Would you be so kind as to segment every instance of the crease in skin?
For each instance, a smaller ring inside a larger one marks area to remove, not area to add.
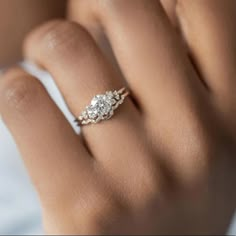
[[[206,80],[205,80],[196,60],[192,54],[189,43],[188,36],[188,29],[185,18],[183,17],[182,6],[182,2],[178,0],[162,0],[161,2],[174,28],[178,34],[182,42],[185,49],[190,62],[194,69],[197,75],[201,82],[208,92],[211,92],[210,86],[208,84]]]
[[[20,65],[20,62],[18,62],[18,63],[6,66],[1,67],[0,72],[0,81],[2,79],[7,72],[8,70],[17,65]]]
[[[208,85],[208,89],[212,94],[214,99],[222,96],[227,98],[229,94],[232,94],[232,83],[235,72],[235,65],[231,62],[235,61],[235,36],[233,23],[235,18],[235,1],[226,1],[225,5],[223,1],[219,1],[178,1],[177,15],[180,20],[183,33],[188,45],[190,53],[195,65],[200,73],[201,77]],[[228,101],[223,99],[222,101],[217,101],[217,103],[224,103],[223,106],[227,104]]]
[[[176,12],[177,0],[161,0],[161,3],[169,18],[169,19],[174,27],[174,28],[178,30],[179,25],[178,23],[178,19],[176,15]]]

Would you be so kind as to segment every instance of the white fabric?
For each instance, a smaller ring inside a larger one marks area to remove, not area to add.
[[[41,213],[37,196],[26,172],[12,137],[1,120],[0,121],[0,235],[21,235],[26,234],[30,235],[43,234],[41,218]],[[40,79],[48,90],[50,94],[70,122],[73,125],[73,117],[68,110],[59,92],[51,78],[47,73],[39,71],[31,65],[28,64],[23,66],[29,71]],[[233,224],[230,233],[236,235],[236,224]],[[74,127],[77,132],[79,132],[78,128]]]

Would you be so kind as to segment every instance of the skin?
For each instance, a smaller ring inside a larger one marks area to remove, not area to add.
[[[26,35],[35,27],[47,21],[56,17],[63,17],[65,14],[65,0],[19,0],[0,0],[0,36],[1,34],[0,43],[0,67],[4,66],[8,66],[13,63],[22,59],[22,43]]]
[[[82,127],[82,137],[75,134],[73,130],[40,83],[25,72],[18,68],[10,69],[0,80],[0,111],[4,120],[14,137],[41,199],[45,229],[47,233],[60,234],[219,234],[225,234],[235,208],[236,163],[235,158],[236,131],[235,114],[235,40],[236,2],[215,0],[177,1],[166,3],[164,7],[156,0],[116,1],[77,1],[70,1],[68,16],[81,24],[58,20],[47,23],[31,32],[25,41],[24,48],[26,58],[47,69],[53,76],[73,114],[77,117],[94,95],[108,90],[120,88],[127,83],[132,94],[109,121]],[[102,34],[106,36],[114,53],[113,56],[108,47],[101,46]],[[119,66],[118,71],[109,58],[114,58]]]

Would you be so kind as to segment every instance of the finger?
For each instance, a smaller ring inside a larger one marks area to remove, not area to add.
[[[203,88],[202,85],[194,74],[193,69],[190,64],[180,39],[171,25],[164,11],[158,1],[136,1],[103,1],[93,5],[90,1],[82,1],[82,3],[90,5],[90,17],[97,19],[105,30],[120,66],[135,96],[138,100],[144,110],[147,110],[153,117],[153,111],[158,109],[158,105],[152,101],[161,101],[165,100],[167,106],[172,106],[181,98],[185,97],[187,92],[193,87],[195,91]],[[74,1],[79,5],[80,1]]]
[[[43,26],[30,35],[26,42],[26,52],[28,57],[42,64],[52,74],[71,110],[75,116],[78,116],[83,109],[88,105],[94,95],[103,93],[108,90],[118,89],[124,86],[125,82],[118,76],[102,54],[88,33],[77,24],[64,21],[56,21]],[[128,96],[124,103],[115,111],[115,115],[110,119],[94,125],[83,126],[82,131],[89,148],[98,161],[116,182],[118,187],[126,186],[130,190],[138,178],[143,183],[143,174],[148,161],[143,157],[147,156],[148,149],[143,135],[141,131],[141,118],[139,113]],[[136,173],[140,173],[140,176],[129,176],[133,169]],[[134,151],[139,155],[133,156]],[[134,192],[128,191],[130,196]],[[151,177],[149,175],[146,179]]]
[[[119,69],[117,62],[111,47],[104,32],[102,28],[94,18],[91,14],[91,9],[90,5],[88,1],[83,1],[79,0],[79,1],[75,0],[77,1],[70,0],[72,1],[68,1],[67,12],[68,18],[74,21],[78,22],[86,28],[93,37],[96,42],[109,59],[110,60],[112,61],[115,66]],[[176,0],[162,0],[161,3],[172,24],[172,25],[179,33],[178,24],[178,20],[176,16]]]
[[[186,49],[181,43],[182,41],[173,28],[161,6],[158,1],[113,1],[97,1],[95,4],[90,1],[73,1],[78,10],[78,20],[82,19],[83,13],[79,11],[80,4],[87,5],[86,16],[102,27],[107,35],[120,66],[131,88],[143,111],[144,117],[144,121],[150,143],[154,143],[153,148],[162,155],[158,156],[171,170],[171,176],[174,172],[176,178],[189,183],[198,176],[206,161],[204,156],[197,155],[199,147],[203,146],[205,141],[204,135],[208,127],[203,127],[202,122],[206,123],[210,119],[205,115],[207,110],[209,114],[208,91],[194,70],[188,58]],[[200,168],[195,168],[197,162]],[[183,156],[192,157],[183,159]],[[196,137],[190,140],[189,137]],[[186,146],[186,150],[181,148]],[[183,149],[187,152],[183,154]]]
[[[235,65],[235,59],[236,53],[235,46],[236,36],[235,32],[236,10],[236,2],[229,0],[224,1],[216,0],[180,1],[177,3],[177,9],[179,20],[194,61],[202,75],[213,92],[218,95],[219,99],[225,102],[232,104],[232,95],[235,99],[234,93],[235,83],[236,85],[235,74],[236,70]]]
[[[160,1],[165,11],[168,16],[169,19],[174,27],[177,28],[178,26],[178,19],[176,15],[176,8],[177,0],[162,0]]]
[[[43,86],[35,79],[19,68],[12,69],[3,76],[0,81],[0,112],[6,124],[9,128],[15,139],[30,174],[44,204],[56,204],[63,199],[70,199],[70,192],[76,193],[77,189],[85,187],[83,180],[84,176],[88,178],[90,171],[90,158],[81,141],[67,122],[65,118],[50,98]]]

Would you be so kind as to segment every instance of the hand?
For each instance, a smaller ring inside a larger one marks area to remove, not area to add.
[[[221,234],[225,233],[235,208],[235,190],[236,174],[235,147],[236,137],[234,77],[235,71],[235,41],[234,22],[236,10],[234,1],[181,1],[179,7],[187,48],[182,42],[158,1],[85,1],[80,3],[87,7],[84,16],[99,22],[105,31],[125,79],[121,77],[97,46],[87,30],[76,23],[64,21],[54,21],[42,26],[31,33],[24,44],[26,57],[44,67],[52,74],[73,114],[77,117],[94,95],[122,87],[127,83],[132,93],[132,98],[127,98],[112,119],[94,125],[82,126],[83,137],[77,136],[40,83],[20,69],[11,69],[0,80],[0,111],[5,122],[14,136],[42,202],[44,223],[46,232],[56,234],[208,234]]]
[[[0,13],[1,17],[0,26],[0,67],[7,66],[11,64],[21,60],[22,56],[22,43],[27,33],[37,26],[51,19],[58,17],[63,17],[65,14],[65,7],[66,3],[65,0],[49,0],[45,1],[31,0],[20,0],[22,1],[14,0],[9,1],[7,0],[0,0]]]

